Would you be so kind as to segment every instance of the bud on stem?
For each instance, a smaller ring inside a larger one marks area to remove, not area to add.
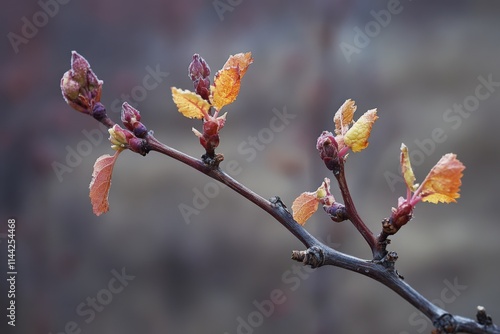
[[[320,156],[324,163],[327,168],[337,174],[340,172],[341,164],[341,159],[339,156],[338,145],[332,133],[324,130],[318,138],[317,143],[317,148],[320,153]]]
[[[65,100],[73,109],[86,114],[93,115],[95,108],[102,108],[96,104],[100,102],[103,81],[99,80],[93,71],[91,70],[90,65],[87,60],[76,52],[73,50],[71,60],[71,69],[63,74],[60,85],[62,93]],[[100,116],[101,120],[106,116]]]

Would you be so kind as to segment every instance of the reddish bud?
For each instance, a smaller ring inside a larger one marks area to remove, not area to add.
[[[90,67],[90,65],[84,57],[83,57],[73,50],[71,61],[71,68],[69,71],[65,72],[61,80],[61,89],[64,99],[70,106],[76,110],[90,115],[93,111],[96,103],[100,102],[103,81],[99,80]]]
[[[210,79],[208,78],[202,78],[195,80],[193,83],[195,90],[195,92],[199,95],[204,99],[208,101],[209,100],[210,92]]]
[[[138,122],[140,121],[141,117],[140,112],[136,109],[126,102],[125,101],[122,105],[121,115],[121,119],[124,126],[128,129],[132,131],[134,129],[134,125]]]
[[[126,102],[124,102],[122,106],[122,110],[121,117],[122,122],[127,129],[133,132],[136,137],[143,138],[147,135],[147,128],[140,122],[141,116],[139,111]]]
[[[210,74],[210,69],[208,65],[202,57],[198,54],[194,54],[193,59],[188,68],[188,76],[192,79],[190,80],[194,81],[201,78],[207,78]]]
[[[132,151],[140,154],[144,156],[148,153],[146,140],[134,137],[128,141],[128,148]]]
[[[219,126],[217,122],[212,120],[208,120],[210,121],[205,121],[203,124],[203,134],[206,136],[210,136],[218,133],[219,129]]]
[[[394,234],[403,226],[411,220],[414,206],[409,203],[405,201],[400,201],[397,210],[393,208],[392,213],[389,219],[385,219],[382,224],[383,224],[383,230],[386,234],[390,235]]]
[[[340,203],[336,202],[335,202],[330,206],[324,206],[323,208],[330,216],[333,221],[337,222],[341,222],[349,219],[349,217],[346,209],[344,205]]]
[[[320,153],[320,156],[323,161],[328,169],[333,171],[337,171],[340,166],[340,161],[338,149],[338,145],[332,133],[331,132],[323,131],[321,135],[318,137],[317,144],[317,148]]]

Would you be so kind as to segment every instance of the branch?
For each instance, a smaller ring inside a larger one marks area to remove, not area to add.
[[[344,164],[343,163],[339,166],[338,173],[334,172],[334,174],[338,182],[347,212],[350,220],[367,242],[371,249],[372,250],[373,258],[379,260],[385,256],[385,252],[381,252],[378,246],[378,242],[376,237],[371,231],[365,224],[357,212],[349,190],[345,176]]]
[[[218,168],[214,168],[207,165],[203,162],[163,144],[150,134],[147,138],[147,143],[149,150],[156,151],[171,157],[197,170],[226,185],[267,212],[286,228],[308,248],[318,244],[320,242],[315,238],[293,219],[292,215],[278,197],[268,200],[262,197],[246,187]]]
[[[253,61],[250,53],[233,55],[228,60],[229,64],[237,65],[222,68],[224,75],[231,78],[237,77],[237,90],[234,89],[234,80],[221,80],[220,70],[214,80],[216,89],[214,101],[208,98],[210,86],[208,65],[197,55],[193,56],[193,61],[189,67],[189,73],[196,89],[196,93],[173,90],[173,98],[180,112],[186,117],[204,119],[203,133],[195,132],[206,151],[201,160],[196,159],[159,142],[140,121],[140,112],[124,102],[121,119],[127,131],[117,125],[107,116],[105,107],[100,101],[103,82],[97,78],[87,61],[73,50],[72,55],[71,70],[65,72],[61,81],[61,91],[66,102],[77,111],[91,116],[110,129],[112,147],[118,151],[125,149],[144,155],[153,151],[169,156],[223,183],[267,212],[303,243],[307,251],[292,251],[292,259],[315,268],[325,265],[330,265],[356,272],[376,280],[395,292],[419,310],[432,321],[435,329],[432,334],[449,333],[500,333],[500,329],[494,325],[491,318],[483,307],[478,306],[476,315],[477,321],[459,316],[454,316],[431,303],[405,282],[395,269],[396,252],[386,252],[387,236],[395,233],[390,227],[398,229],[411,219],[411,212],[415,202],[403,203],[386,223],[381,234],[377,238],[367,227],[357,213],[347,185],[342,158],[347,150],[347,146],[340,152],[335,138],[331,132],[324,131],[318,139],[317,148],[328,169],[332,170],[339,184],[348,217],[370,246],[374,257],[371,261],[360,259],[337,251],[323,244],[298,224],[278,196],[266,200],[225,173],[218,167],[223,158],[221,154],[214,154],[219,142],[218,132],[225,124],[225,115],[219,116],[217,110],[213,115],[208,111],[213,107],[218,110],[235,100],[239,91],[239,81]],[[367,111],[354,125],[355,131],[343,129],[342,120],[350,124],[355,108],[354,101],[348,100],[335,115],[336,133],[342,133],[341,140],[348,139],[353,152],[365,148],[373,123],[377,118],[375,109]],[[448,186],[444,195],[454,198],[458,197],[461,173],[464,167],[453,154],[442,157],[446,160],[433,169],[435,178],[452,164],[455,170],[454,174],[455,182]],[[418,195],[418,190],[413,196]]]
[[[154,136],[148,135],[146,139],[148,151],[155,151],[173,158],[193,168],[226,185],[267,212],[294,235],[302,243],[307,247],[307,251],[294,251],[291,258],[314,268],[326,265],[334,266],[352,271],[369,277],[379,282],[395,292],[411,304],[429,318],[440,333],[445,333],[500,334],[500,329],[490,323],[482,324],[464,317],[451,315],[444,310],[436,306],[420,294],[402,279],[394,268],[394,263],[397,258],[388,256],[389,261],[370,261],[357,258],[335,250],[325,245],[313,236],[294,220],[290,212],[278,197],[274,197],[270,200],[265,199],[237,181],[217,167],[212,167],[199,160],[159,142]],[[338,177],[346,207],[350,207],[351,221],[357,226],[364,226],[369,231],[356,212],[346,184],[344,173],[340,173]],[[370,240],[371,246],[376,244],[376,237],[370,232],[365,239]]]

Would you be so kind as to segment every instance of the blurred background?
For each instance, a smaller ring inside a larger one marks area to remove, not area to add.
[[[127,151],[117,160],[110,195],[110,211],[99,217],[94,216],[87,193],[93,164],[100,155],[112,152],[107,133],[91,118],[73,111],[61,97],[59,81],[69,68],[72,49],[87,58],[98,77],[104,81],[102,100],[112,118],[118,121],[121,102],[128,101],[141,111],[143,123],[163,142],[196,157],[204,153],[190,127],[202,128],[200,122],[180,116],[171,100],[170,86],[193,89],[186,70],[194,53],[200,53],[215,73],[232,53],[251,51],[255,60],[244,77],[238,101],[224,108],[229,115],[218,152],[239,167],[235,178],[266,198],[278,195],[288,207],[302,191],[314,191],[328,174],[314,147],[322,130],[333,130],[332,116],[348,97],[357,101],[358,117],[367,109],[378,108],[379,114],[366,151],[348,156],[347,176],[358,211],[372,230],[379,233],[381,221],[406,191],[398,176],[400,143],[408,145],[419,182],[444,153],[453,152],[466,165],[459,203],[446,205],[418,204],[414,219],[393,238],[389,249],[399,252],[398,269],[410,285],[450,312],[474,318],[476,305],[484,305],[498,324],[500,320],[498,192],[500,103],[500,37],[499,5],[494,2],[442,1],[438,3],[415,1],[255,1],[217,0],[163,1],[18,1],[8,0],[0,14],[3,37],[0,85],[3,119],[0,132],[2,221],[0,225],[2,333],[246,333],[429,333],[433,327],[411,305],[383,286],[363,276],[330,266],[311,271],[290,260],[291,251],[304,247],[269,216],[237,194],[176,161],[152,152],[145,158]],[[319,211],[305,226],[311,233],[340,251],[367,259],[372,253],[350,222],[336,224]],[[7,218],[16,218],[17,306],[16,328],[6,326]],[[182,215],[180,208],[192,207],[192,215]],[[279,305],[264,302],[279,294]],[[270,131],[272,121],[280,127],[280,131]],[[292,115],[274,122],[278,114]],[[332,182],[334,196],[341,196]]]

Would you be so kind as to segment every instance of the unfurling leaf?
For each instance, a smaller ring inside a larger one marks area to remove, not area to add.
[[[376,109],[369,110],[361,116],[347,132],[344,137],[344,141],[347,146],[351,148],[353,152],[358,152],[364,149],[368,146],[368,139],[370,135],[373,124],[378,118]]]
[[[304,192],[298,197],[294,200],[292,205],[293,217],[300,225],[304,225],[309,218],[316,212],[318,208],[319,200],[317,196],[317,192]]]
[[[445,203],[456,202],[455,199],[460,197],[459,191],[460,191],[462,173],[465,167],[456,157],[456,155],[450,153],[443,156],[431,170],[423,182],[422,182],[420,194],[422,201],[434,203],[443,202]]]
[[[402,172],[404,179],[409,190],[414,191],[418,188],[418,184],[414,184],[416,179],[413,172],[409,157],[408,150],[407,146],[403,143],[401,146],[401,156],[400,160]]]
[[[90,195],[89,193],[94,214],[98,216],[108,211],[109,209],[108,197],[111,184],[111,179],[113,168],[120,151],[118,151],[112,156],[108,155],[108,154],[100,156],[95,162],[90,185]]]
[[[224,68],[216,73],[214,80],[214,86],[211,87],[211,91],[212,89],[210,100],[212,104],[216,109],[220,111],[223,107],[235,101],[239,93],[241,82],[241,77],[240,70],[238,66]]]
[[[239,67],[240,73],[240,78],[241,80],[244,76],[249,66],[249,65],[253,63],[253,59],[250,51],[246,53],[239,53],[235,55],[230,56],[224,65],[223,68],[235,67]]]
[[[201,97],[195,93],[188,90],[184,90],[172,87],[172,95],[174,103],[176,104],[179,111],[181,113],[186,117],[191,118],[201,119],[208,116],[208,112],[210,108],[210,104],[205,100]]]
[[[348,99],[344,103],[338,110],[335,114],[334,118],[335,128],[335,134],[338,135],[345,134],[349,127],[352,122],[354,113],[356,111],[357,107],[354,100]]]

